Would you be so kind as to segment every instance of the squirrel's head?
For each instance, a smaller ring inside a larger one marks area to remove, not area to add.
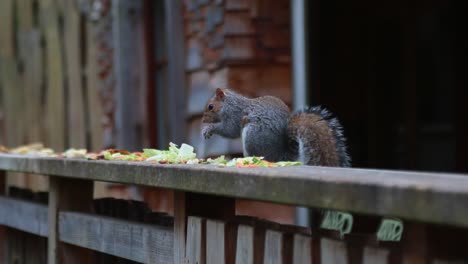
[[[205,109],[202,120],[202,123],[216,123],[221,122],[220,114],[219,112],[221,109],[226,96],[226,94],[224,90],[220,88],[217,88],[213,97],[209,99],[208,103],[206,104]]]

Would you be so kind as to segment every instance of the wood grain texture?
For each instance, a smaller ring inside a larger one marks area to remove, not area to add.
[[[220,221],[211,220],[207,220],[206,223],[206,264],[225,264],[225,223]]]
[[[312,239],[309,237],[298,234],[295,234],[293,240],[293,264],[308,263],[312,263]]]
[[[42,174],[60,175],[73,178],[142,185],[217,195],[250,199],[311,207],[328,208],[332,210],[340,210],[373,215],[389,215],[400,218],[464,227],[468,227],[468,212],[465,207],[468,202],[468,178],[462,175],[438,173],[424,173],[397,171],[333,168],[306,166],[275,168],[239,169],[200,165],[157,165],[145,163],[104,161],[90,161],[74,159],[45,158],[0,154],[0,169]]]
[[[76,148],[86,148],[86,132],[84,104],[84,92],[82,66],[83,47],[84,43],[81,28],[81,16],[77,7],[77,3],[72,1],[64,1],[65,14],[64,19],[64,32],[65,54],[64,52],[66,67],[66,79],[68,91],[67,95],[68,97],[66,108],[68,107],[67,125],[68,139],[68,144]]]
[[[186,215],[186,201],[185,192],[176,191],[174,194],[174,238],[174,251],[173,255],[175,264],[185,264],[186,262],[185,258],[186,242],[186,222],[187,224]]]
[[[14,12],[13,13],[14,7],[14,0],[4,0],[0,2],[0,17],[2,17],[2,23],[0,23],[0,32],[3,34],[0,34],[0,57],[6,58],[10,58],[14,56],[14,34],[13,29],[14,22],[13,18]]]
[[[60,215],[60,240],[67,243],[86,248],[138,262],[145,263],[173,263],[173,248],[174,244],[172,227],[168,227],[144,224],[95,215],[71,212],[62,212]]]
[[[235,264],[254,264],[254,228],[250,226],[240,225],[238,226],[237,235],[236,255]]]
[[[50,177],[50,181],[48,210],[48,222],[49,226],[48,239],[48,264],[77,263],[90,263],[92,259],[92,252],[83,248],[74,247],[60,242],[59,233],[59,215],[60,211],[70,210],[80,212],[91,212],[93,204],[92,200],[93,190],[93,182],[76,179],[70,179],[55,177]]]
[[[63,44],[59,27],[59,11],[53,0],[44,0],[39,2],[40,10],[40,17],[42,29],[44,34],[45,46],[45,66],[47,70],[46,99],[46,115],[47,123],[46,130],[47,140],[46,144],[57,151],[63,151],[66,143],[65,132],[65,92],[64,81]]]
[[[199,217],[189,216],[187,220],[187,228],[186,257],[186,264],[198,264],[205,263],[205,252],[204,230],[205,220]]]
[[[97,50],[97,45],[92,30],[93,26],[91,21],[87,20],[86,23],[86,41],[87,39],[86,48],[86,98],[87,108],[85,112],[89,121],[87,125],[89,129],[90,139],[88,148],[92,151],[100,151],[103,147],[103,126],[102,122],[103,114],[103,107],[100,101],[99,87],[98,83]]]
[[[338,241],[325,238],[321,238],[321,263],[348,264],[347,257],[348,259],[347,249],[345,243],[341,241]]]
[[[265,238],[264,259],[264,263],[267,264],[281,264],[283,260],[283,254],[282,250],[283,246],[283,235],[281,232],[270,230],[266,230]]]
[[[127,1],[123,0],[117,0],[112,3],[113,30],[115,71],[116,81],[115,97],[116,107],[115,111],[116,139],[116,143],[119,148],[134,150],[141,146],[142,140],[141,130],[142,124],[141,124],[138,99],[142,89],[143,78],[142,74],[144,71],[140,69],[141,65],[141,58],[137,52],[140,48],[143,17],[142,10],[142,0]]]
[[[168,60],[167,69],[167,83],[171,84],[171,89],[168,89],[168,101],[171,102],[168,106],[167,117],[174,120],[185,120],[186,114],[185,78],[181,78],[181,76],[185,76],[184,61],[184,56],[185,52],[184,41],[183,16],[181,16],[183,8],[183,1],[179,0],[164,0],[165,16],[167,57],[172,59]],[[168,127],[169,131],[167,140],[174,142],[183,142],[186,137],[186,122],[170,122]]]
[[[48,210],[46,205],[5,197],[0,197],[0,224],[26,232],[40,236],[47,237],[48,233]]]

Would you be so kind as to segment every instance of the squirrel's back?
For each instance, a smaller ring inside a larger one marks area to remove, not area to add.
[[[327,110],[321,107],[313,107],[305,110],[296,112],[291,115],[288,126],[288,132],[291,151],[296,154],[298,160],[308,165],[350,167],[350,158],[347,153],[345,141],[342,131],[341,125],[337,119],[333,117]]]

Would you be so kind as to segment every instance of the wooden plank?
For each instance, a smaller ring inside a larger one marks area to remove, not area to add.
[[[205,220],[199,217],[189,216],[187,222],[187,228],[186,257],[186,263],[190,264],[205,263],[205,247],[204,230]]]
[[[265,238],[264,259],[264,263],[267,264],[281,264],[283,260],[283,235],[281,232],[270,230],[266,230]]]
[[[238,226],[237,235],[236,255],[235,264],[254,264],[254,228],[250,226],[240,225]]]
[[[327,263],[344,264],[348,263],[347,258],[348,258],[347,249],[345,243],[341,241],[331,240],[333,239],[322,238],[321,241],[321,263]]]
[[[63,58],[62,41],[59,30],[59,21],[58,10],[54,0],[44,0],[39,2],[41,12],[40,17],[43,28],[45,43],[45,65],[48,74],[47,76],[46,113],[47,124],[46,129],[47,140],[46,144],[57,151],[63,151],[66,143],[65,132],[65,104],[64,75],[64,67]]]
[[[68,141],[69,145],[78,148],[86,148],[86,130],[85,123],[84,100],[84,94],[82,67],[82,49],[84,44],[83,37],[81,33],[81,16],[77,7],[77,3],[72,1],[64,1],[65,14],[64,19],[64,26],[65,56],[67,75],[68,98],[67,102],[68,112],[68,130]]]
[[[47,237],[48,233],[48,210],[46,205],[39,204],[34,202],[30,202],[22,200],[0,196],[0,224],[26,232],[40,236]]]
[[[102,102],[101,104],[100,99],[97,71],[97,44],[93,32],[93,27],[92,22],[87,20],[86,25],[86,38],[87,42],[86,47],[86,96],[87,94],[86,100],[88,108],[85,110],[89,123],[87,124],[89,128],[90,140],[88,148],[93,151],[100,151],[103,147],[103,130],[102,126],[103,112]]]
[[[4,121],[5,145],[10,146],[17,146],[23,143],[23,122],[17,122],[21,120],[23,115],[23,106],[22,102],[23,98],[23,93],[18,72],[18,61],[12,57],[0,57],[0,86],[2,89],[2,102],[4,113]],[[25,186],[27,181],[25,175],[21,173],[7,173],[7,179],[8,185]]]
[[[93,181],[88,181],[55,177],[50,177],[49,205],[48,217],[49,221],[48,244],[48,264],[63,263],[90,263],[92,259],[92,252],[83,248],[74,247],[60,242],[59,237],[59,211],[70,210],[81,212],[90,212],[93,207],[92,197],[93,191]]]
[[[61,212],[59,225],[60,235],[60,240],[67,243],[134,261],[144,263],[173,263],[173,228],[169,227],[143,224],[101,216],[72,212]]]
[[[43,74],[42,59],[41,36],[39,30],[32,29],[32,18],[28,16],[32,14],[32,2],[29,0],[21,0],[22,10],[17,10],[19,19],[24,21],[18,24],[24,24],[18,30],[17,34],[18,44],[18,60],[22,66],[20,78],[20,85],[16,89],[20,89],[21,97],[22,112],[15,112],[15,119],[21,119],[26,122],[16,122],[22,125],[20,129],[24,141],[18,143],[42,142],[42,132],[41,134],[43,114],[41,101],[42,95]],[[28,175],[24,175],[24,186],[35,191],[43,191],[47,189],[48,183],[47,178]]]
[[[332,168],[304,166],[269,168],[243,169],[202,165],[158,165],[147,163],[108,161],[89,161],[85,160],[36,157],[6,154],[0,154],[0,169],[50,175],[58,175],[80,179],[114,182],[149,186],[218,195],[313,207],[325,208],[374,215],[389,215],[400,218],[464,227],[468,227],[468,212],[465,207],[468,202],[468,178],[462,174],[434,173],[360,169]],[[285,190],[295,190],[290,192]]]
[[[364,248],[363,257],[363,263],[366,264],[387,264],[389,261],[390,250],[383,248],[376,248],[366,247]]]
[[[167,57],[172,59],[168,60],[167,69],[167,83],[170,83],[172,89],[168,89],[168,96],[167,100],[171,102],[168,106],[167,117],[171,120],[185,120],[186,115],[185,78],[181,78],[181,76],[185,76],[184,61],[185,48],[184,43],[184,37],[183,16],[181,16],[183,8],[183,1],[179,0],[164,0],[165,16]],[[186,122],[170,122],[168,136],[167,140],[174,142],[183,142],[186,138]]]
[[[0,23],[0,57],[7,58],[12,58],[14,55],[14,32],[13,25],[14,21],[13,19],[14,15],[13,8],[13,0],[4,0],[0,2],[0,17],[2,17],[2,23]]]
[[[225,223],[220,221],[208,220],[206,222],[206,264],[225,264]]]
[[[294,235],[293,246],[293,264],[308,263],[312,263],[312,239],[309,237],[303,235],[297,234]]]
[[[185,258],[186,242],[186,205],[185,192],[176,191],[174,194],[174,227],[174,264],[185,264],[186,262]]]
[[[27,125],[28,123],[25,137],[28,142],[37,142],[41,141],[41,123],[42,117],[41,94],[41,86],[43,81],[42,76],[43,72],[42,61],[41,36],[39,30],[30,30],[18,35],[19,52],[20,52],[22,58],[21,58],[24,71],[23,74],[24,95],[25,118]]]
[[[18,31],[26,30],[27,31],[32,29],[34,22],[33,9],[33,5],[32,0],[16,0],[16,7],[18,22]]]
[[[116,143],[119,148],[134,150],[141,146],[142,141],[140,131],[142,120],[140,120],[139,103],[139,95],[142,91],[143,78],[142,73],[145,72],[140,69],[141,63],[141,56],[134,53],[139,50],[140,42],[143,38],[142,33],[143,18],[142,11],[142,0],[129,1],[123,0],[117,0],[112,3],[113,26],[114,54],[116,83],[115,96],[116,107],[115,114],[115,122],[117,134],[116,137]]]
[[[17,121],[22,119],[23,109],[22,98],[23,100],[22,92],[22,88],[20,85],[18,73],[18,63],[14,58],[4,57],[0,59],[0,79],[1,83],[4,115],[4,124],[6,137],[5,138],[7,146],[16,146],[22,144],[22,123]]]

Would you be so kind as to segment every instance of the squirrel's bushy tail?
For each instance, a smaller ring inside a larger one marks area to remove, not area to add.
[[[291,116],[288,127],[288,135],[290,142],[290,151],[291,155],[296,157],[296,159],[308,165],[327,166],[333,166],[350,167],[350,158],[347,152],[346,144],[341,125],[337,119],[326,109],[319,106],[310,108],[300,111],[294,112]]]

